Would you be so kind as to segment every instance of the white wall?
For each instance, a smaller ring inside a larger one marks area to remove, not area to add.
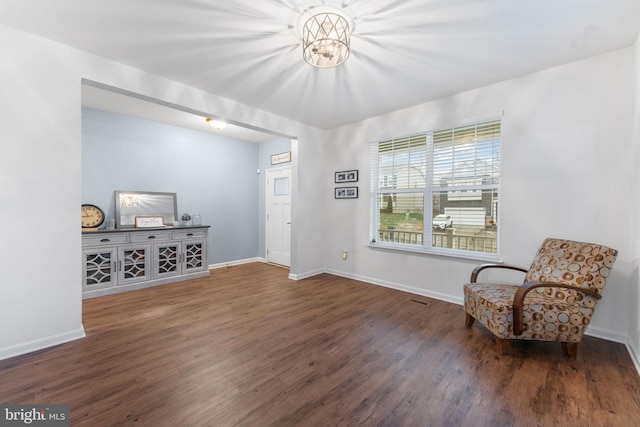
[[[81,202],[81,83],[84,79],[193,109],[207,115],[213,115],[299,138],[292,146],[296,187],[308,192],[324,173],[317,157],[325,132],[129,67],[0,25],[0,110],[3,120],[0,130],[1,155],[0,164],[0,223],[4,224],[0,258],[0,359],[84,336],[81,321],[81,240],[79,209]],[[317,225],[321,218],[322,202],[314,193],[297,192],[293,187],[293,246],[298,252],[292,259],[292,274],[302,275],[322,269],[322,245],[299,244],[298,240],[322,242],[322,231]]]
[[[629,257],[632,270],[630,275],[628,304],[629,316],[629,343],[635,355],[636,360],[640,359],[640,239],[640,195],[640,36],[637,37],[634,49],[633,87],[632,92],[634,99],[634,115],[632,149],[632,186],[630,216],[630,236],[633,236],[631,240]]]
[[[333,130],[328,140],[326,182],[331,179],[333,170],[360,169],[360,198],[356,200],[333,200],[329,193],[325,199],[329,207],[326,228],[326,266],[330,272],[462,303],[462,288],[477,261],[373,249],[367,246],[369,231],[369,185],[368,142],[429,130],[442,125],[455,124],[503,113],[501,208],[501,256],[506,263],[528,266],[538,246],[545,237],[558,237],[605,244],[620,250],[620,255],[602,301],[594,317],[590,333],[621,341],[626,339],[629,310],[627,301],[631,259],[629,251],[629,199],[631,183],[631,163],[630,158],[633,102],[631,97],[633,50],[629,48],[464,93]],[[348,260],[342,261],[339,254],[346,248],[349,252]]]
[[[0,158],[0,223],[2,227],[3,243],[0,248],[0,358],[84,336],[81,323],[80,250],[80,234],[78,225],[80,200],[80,79],[68,71],[65,51],[58,60],[46,44],[32,42],[30,38],[16,37],[13,31],[0,27],[0,51],[4,52],[0,59],[0,117],[0,143],[2,147]]]

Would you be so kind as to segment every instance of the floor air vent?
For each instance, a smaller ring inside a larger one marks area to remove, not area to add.
[[[411,298],[407,301],[414,303],[426,306],[430,305],[430,302],[423,301],[416,299]]]

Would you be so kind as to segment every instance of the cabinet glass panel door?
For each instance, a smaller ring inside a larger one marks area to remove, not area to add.
[[[204,270],[204,253],[203,249],[204,245],[203,242],[184,242],[184,268],[185,272],[199,270]]]
[[[84,264],[83,277],[83,286],[84,290],[98,289],[115,285],[114,265],[115,263],[115,249],[92,250],[83,251]]]
[[[155,272],[157,278],[172,276],[180,274],[179,251],[179,244],[156,244],[155,249],[156,256],[155,257]]]
[[[150,279],[149,256],[149,245],[144,246],[126,247],[121,247],[119,251],[119,263],[118,267],[119,273],[119,285],[134,283],[141,281],[145,281]]]

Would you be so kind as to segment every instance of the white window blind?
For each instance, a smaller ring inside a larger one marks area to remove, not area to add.
[[[477,190],[484,185],[499,183],[500,163],[500,120],[470,125],[433,132],[433,171],[434,187],[457,187],[457,190],[472,188]]]
[[[374,143],[371,147],[371,239],[373,244],[408,249],[451,253],[455,255],[473,253],[498,254],[498,210],[499,204],[501,120],[497,119],[426,132],[406,137]]]
[[[381,142],[378,146],[378,166],[379,174],[382,180],[378,185],[382,188],[407,190],[408,189],[425,187],[426,163],[426,134],[422,134],[400,139]]]

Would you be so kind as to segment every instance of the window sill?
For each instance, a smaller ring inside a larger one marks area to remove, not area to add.
[[[441,256],[479,261],[486,261],[496,263],[504,263],[499,254],[475,252],[466,252],[441,248],[430,248],[418,247],[407,245],[392,244],[377,242],[369,242],[368,246],[373,249],[415,253],[420,254]]]

